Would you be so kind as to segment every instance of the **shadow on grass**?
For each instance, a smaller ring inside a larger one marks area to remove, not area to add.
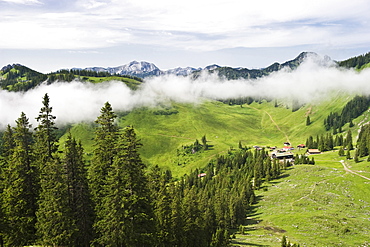
[[[258,246],[263,247],[267,247],[270,245],[264,245],[251,243],[243,242],[239,242],[235,240],[234,240],[230,243],[232,243],[232,246]]]

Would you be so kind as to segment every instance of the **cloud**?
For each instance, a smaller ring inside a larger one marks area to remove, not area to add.
[[[354,45],[370,43],[369,27],[370,23],[370,6],[366,0],[337,0],[317,1],[305,0],[301,1],[287,0],[278,1],[264,0],[257,1],[215,0],[196,1],[198,0],[180,1],[163,0],[153,1],[130,1],[112,0],[108,1],[88,0],[79,0],[68,4],[61,9],[54,10],[50,3],[44,2],[45,8],[25,11],[0,8],[0,29],[5,33],[13,34],[0,36],[0,49],[72,49],[108,47],[128,44],[158,45],[186,49],[206,51],[237,47],[275,47],[305,45],[309,44]],[[41,3],[37,0],[6,0],[7,2],[30,3]],[[12,32],[15,30],[22,30],[22,32]]]
[[[324,66],[312,58],[307,60],[294,71],[287,70],[276,72],[268,76],[255,80],[223,80],[214,75],[203,74],[200,78],[194,81],[187,77],[165,76],[148,79],[139,90],[133,91],[121,82],[110,82],[98,84],[85,83],[75,81],[70,83],[64,82],[59,82],[48,85],[43,85],[23,93],[17,93],[0,90],[0,128],[4,128],[8,124],[12,124],[19,117],[21,112],[25,112],[35,127],[36,123],[34,119],[38,114],[44,94],[48,93],[50,97],[50,103],[53,108],[53,114],[57,116],[58,124],[85,121],[94,121],[100,113],[100,108],[108,101],[112,104],[114,111],[128,111],[140,106],[156,106],[160,104],[175,102],[196,104],[208,99],[224,99],[242,97],[263,97],[271,99],[275,98],[289,100],[296,99],[301,103],[318,102],[323,99],[327,99],[331,92],[336,91],[348,92],[353,94],[360,93],[370,94],[370,85],[367,80],[370,76],[370,69],[361,72],[339,69],[334,66]]]
[[[31,5],[39,4],[41,4],[43,3],[37,0],[0,0],[1,3],[1,1],[3,2],[15,4]]]

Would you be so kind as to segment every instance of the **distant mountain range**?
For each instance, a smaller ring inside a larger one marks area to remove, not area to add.
[[[221,66],[215,64],[202,68],[196,68],[190,67],[182,68],[180,67],[168,70],[161,70],[155,64],[143,61],[133,61],[127,64],[116,67],[96,67],[64,69],[52,73],[46,74],[40,73],[20,64],[6,65],[0,71],[0,88],[11,91],[26,91],[39,85],[44,82],[48,83],[52,83],[56,81],[69,81],[76,80],[96,82],[101,82],[107,80],[117,79],[123,81],[132,88],[136,88],[139,84],[143,82],[142,78],[164,75],[189,76],[194,79],[198,78],[203,73],[216,73],[220,77],[230,80],[243,78],[248,79],[254,79],[265,76],[282,69],[294,70],[308,57],[314,60],[315,62],[325,66],[334,66],[360,69],[370,67],[370,53],[347,59],[347,60],[337,62],[332,60],[327,56],[322,57],[315,53],[311,52],[303,52],[294,59],[281,64],[276,62],[265,68],[258,69],[236,68]]]
[[[192,74],[196,77],[203,71],[207,71],[210,73],[218,72],[219,76],[224,76],[228,79],[249,78],[257,78],[279,70],[288,67],[292,70],[301,64],[307,56],[322,60],[323,63],[327,63],[332,60],[326,56],[322,58],[318,54],[310,52],[303,52],[294,59],[281,64],[279,63],[275,63],[265,68],[259,69],[236,68],[224,67],[214,64],[215,65],[210,65],[204,68],[196,68],[190,67],[182,68],[180,67],[164,71],[159,69],[155,64],[143,61],[133,61],[123,66],[105,68],[101,67],[75,68],[72,70],[86,70],[98,72],[107,72],[111,74],[126,75],[134,76],[142,78],[154,76],[166,75],[187,76]]]

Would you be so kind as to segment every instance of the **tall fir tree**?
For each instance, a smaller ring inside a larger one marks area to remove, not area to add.
[[[37,171],[34,162],[33,149],[32,151],[33,140],[32,133],[30,130],[31,126],[28,119],[22,111],[20,118],[16,121],[17,125],[14,129],[14,140],[15,146],[9,157],[9,163],[5,173],[6,174],[4,182],[5,186],[4,191],[4,205],[7,221],[7,227],[8,231],[5,240],[6,244],[10,246],[21,246],[34,243],[35,239],[35,230],[36,216],[38,184],[37,183]]]
[[[119,128],[114,123],[117,116],[114,112],[109,102],[106,102],[104,106],[101,109],[101,114],[95,122],[98,124],[95,133],[94,155],[91,164],[89,168],[89,175],[90,187],[93,201],[96,204],[95,207],[99,207],[99,203],[101,202],[103,188],[106,183],[106,181],[109,171],[112,167],[114,158],[117,152],[116,149],[116,145],[118,137],[119,132]]]
[[[351,130],[348,130],[347,135],[345,141],[345,148],[346,146],[348,150],[352,150],[353,148],[353,143]]]
[[[306,126],[309,126],[311,123],[310,116],[307,116],[306,119]]]
[[[40,181],[41,187],[39,199],[39,207],[36,213],[37,219],[36,227],[37,229],[37,234],[41,243],[48,246],[74,246],[74,236],[78,230],[75,223],[75,216],[70,207],[71,198],[68,190],[66,174],[62,164],[58,157],[48,161],[46,166],[44,168],[44,173]]]
[[[52,159],[58,148],[57,142],[58,142],[55,131],[57,128],[55,125],[55,121],[56,117],[52,113],[52,108],[50,105],[50,99],[48,95],[49,94],[45,94],[42,102],[43,106],[40,111],[38,116],[36,119],[39,124],[36,128],[35,138],[36,140],[35,152],[41,167],[49,160]]]
[[[117,144],[117,152],[112,166],[108,173],[107,183],[103,186],[104,190],[104,197],[102,197],[102,207],[98,208],[97,215],[97,220],[95,227],[99,235],[97,242],[106,246],[149,246],[153,244],[155,227],[153,207],[151,201],[148,180],[145,173],[146,166],[142,161],[138,152],[139,147],[141,147],[141,143],[137,139],[133,127],[126,127]]]
[[[14,150],[15,145],[14,136],[13,130],[9,124],[8,123],[7,127],[4,132],[2,138],[2,142],[0,158],[0,243],[4,242],[3,238],[5,233],[8,228],[6,225],[6,221],[4,203],[5,203],[3,199],[4,199],[5,195],[3,194],[4,186],[4,181],[6,176],[6,172],[8,168],[8,165],[10,157]]]
[[[89,191],[87,177],[87,173],[83,156],[84,151],[82,145],[75,140],[69,132],[65,145],[64,156],[62,161],[63,163],[66,175],[67,188],[69,193],[69,207],[74,217],[76,226],[78,230],[72,237],[73,245],[76,246],[89,246],[92,239],[93,210]]]

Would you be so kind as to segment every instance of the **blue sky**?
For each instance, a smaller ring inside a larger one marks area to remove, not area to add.
[[[224,0],[189,0],[185,1],[167,0],[158,0],[154,1],[144,0],[129,1],[119,0],[104,1],[94,0],[61,1],[49,0],[0,0],[0,67],[12,63],[20,63],[42,72],[49,72],[63,68],[99,66],[108,67],[118,66],[134,60],[153,62],[161,69],[168,69],[178,67],[204,67],[214,63],[225,66],[254,68],[265,67],[274,62],[282,62],[294,58],[302,51],[312,51],[329,56],[336,60],[341,60],[370,51],[370,3],[366,0],[270,0],[248,1]]]

